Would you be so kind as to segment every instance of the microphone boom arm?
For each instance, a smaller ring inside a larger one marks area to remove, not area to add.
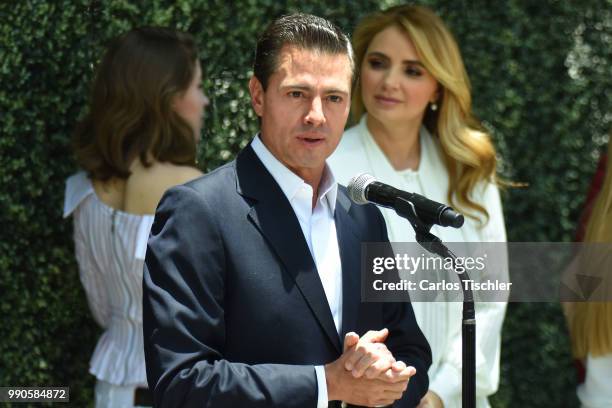
[[[462,408],[476,408],[476,385],[475,381],[476,371],[476,330],[475,309],[473,295],[471,288],[469,276],[465,270],[462,274],[457,274],[461,282],[464,297],[463,302],[462,337]],[[410,201],[402,197],[396,197],[395,202],[395,211],[399,216],[407,219],[414,229],[417,241],[424,249],[445,259],[451,257],[454,271],[457,261],[457,256],[445,246],[439,238],[429,231],[433,225],[426,223],[418,217],[414,204]]]

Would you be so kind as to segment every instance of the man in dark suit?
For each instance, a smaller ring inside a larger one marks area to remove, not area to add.
[[[309,15],[298,14],[279,18],[268,27],[258,43],[253,76],[249,84],[253,108],[260,118],[261,131],[234,161],[190,183],[168,190],[158,207],[148,247],[144,277],[144,332],[148,382],[158,407],[287,407],[316,408],[340,406],[340,400],[354,405],[416,407],[428,387],[427,370],[431,360],[431,351],[415,320],[410,303],[365,303],[360,301],[360,243],[388,241],[384,220],[376,207],[352,205],[344,188],[338,186],[325,162],[339,142],[348,115],[353,68],[352,50],[346,36],[329,21]]]

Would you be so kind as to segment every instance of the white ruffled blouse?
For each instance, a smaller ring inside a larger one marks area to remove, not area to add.
[[[418,170],[395,170],[366,127],[366,114],[359,123],[345,132],[338,147],[328,161],[339,184],[347,185],[351,178],[360,173],[370,173],[378,180],[402,190],[417,193],[436,201],[448,204],[447,194],[449,179],[437,142],[423,126],[420,131],[421,156]],[[418,324],[430,343],[433,361],[429,370],[430,388],[440,396],[447,408],[461,408],[461,367],[462,363],[461,328],[462,302],[412,302]],[[499,371],[501,332],[506,306],[504,302],[476,303],[477,338],[476,343],[476,388],[478,408],[489,407],[487,397],[497,391],[499,380]],[[499,190],[491,183],[483,183],[471,197],[487,209],[490,219],[483,228],[478,222],[466,217],[464,225],[461,229],[446,228],[434,226],[431,231],[443,241],[451,243],[464,242],[507,242]],[[415,242],[414,231],[408,222],[389,209],[381,208],[387,227],[390,242]],[[507,258],[498,262],[498,278],[502,281],[508,281]]]
[[[100,379],[116,385],[138,385],[147,386],[143,342],[142,315],[142,281],[144,260],[149,233],[154,219],[154,215],[140,215],[123,212],[106,205],[97,197],[90,181],[84,172],[80,172],[67,179],[66,184],[64,208],[64,218],[73,215],[75,252],[79,268],[80,278],[86,293],[90,309],[96,321],[105,330],[98,342],[90,362],[90,373]]]

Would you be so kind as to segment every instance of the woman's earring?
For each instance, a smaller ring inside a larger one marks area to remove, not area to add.
[[[437,111],[438,107],[437,103],[434,102],[430,104],[430,107],[432,111]]]

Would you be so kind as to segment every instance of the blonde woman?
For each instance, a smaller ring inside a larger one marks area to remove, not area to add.
[[[342,141],[330,160],[330,164],[339,182],[345,185],[356,173],[367,172],[383,182],[453,206],[468,216],[462,229],[433,228],[432,232],[447,242],[506,242],[506,235],[499,193],[495,181],[496,162],[495,151],[488,135],[481,130],[472,115],[469,82],[457,44],[442,20],[426,7],[402,5],[370,15],[359,23],[353,36],[358,77],[353,92],[352,115],[356,125],[345,132]],[[420,407],[461,407],[461,302],[417,303],[413,305],[417,320],[432,347],[433,363],[429,371],[430,385],[428,392],[421,402]],[[500,302],[476,304],[477,331],[476,390],[478,408],[489,407],[487,397],[498,389],[501,329],[506,305]],[[390,240],[397,242],[414,242],[414,234],[409,224],[390,210],[384,210]],[[507,269],[503,258],[502,275],[507,276]]]
[[[578,386],[577,393],[583,408],[600,408],[612,406],[612,390],[610,386],[610,378],[612,378],[612,311],[610,274],[612,270],[612,252],[609,247],[612,242],[612,167],[608,164],[602,188],[597,197],[586,228],[583,251],[572,265],[569,275],[579,274],[603,279],[592,295],[597,301],[564,304],[568,322],[574,357],[582,362],[586,369],[585,381]],[[608,143],[608,158],[612,157],[612,143]]]

